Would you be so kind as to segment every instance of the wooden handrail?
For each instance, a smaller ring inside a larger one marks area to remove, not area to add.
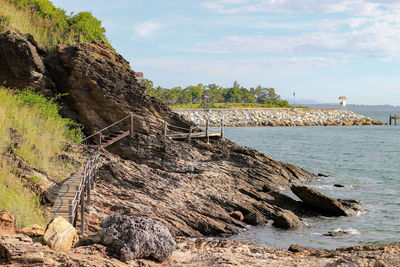
[[[89,136],[82,140],[81,142],[83,142],[89,139],[90,139],[90,138],[102,133],[104,131],[129,118],[131,118],[131,125],[130,130],[133,131],[133,114],[130,114],[130,115],[110,125],[104,128]]]

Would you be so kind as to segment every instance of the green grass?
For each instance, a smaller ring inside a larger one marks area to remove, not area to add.
[[[52,180],[61,181],[68,177],[70,173],[77,171],[76,168],[59,160],[56,155],[60,153],[65,145],[72,140],[77,141],[81,140],[81,133],[77,130],[70,130],[71,121],[63,118],[58,114],[58,108],[53,100],[48,100],[42,96],[36,94],[30,90],[24,90],[18,93],[13,94],[10,90],[4,88],[0,88],[0,158],[2,154],[9,153],[11,149],[15,155],[20,157],[31,166],[37,169],[44,171]],[[25,180],[18,176],[15,167],[3,159],[0,163],[0,210],[5,210],[13,213],[16,217],[17,227],[22,227],[31,225],[35,223],[41,225],[45,224],[46,219],[39,205],[39,198],[29,185],[33,187],[42,183],[41,177],[31,177]],[[18,147],[14,147],[10,134],[10,128],[16,130],[18,134],[22,136],[23,140]]]
[[[175,109],[188,109],[207,108],[283,108],[277,105],[266,104],[248,103],[207,103],[205,104],[196,104],[178,105],[170,106],[170,108]],[[296,108],[308,108],[306,107],[300,106]],[[286,108],[292,108],[292,106],[290,106]]]
[[[46,224],[47,220],[40,207],[39,198],[34,192],[24,185],[23,180],[13,173],[13,167],[8,165],[5,161],[0,161],[0,210],[5,210],[14,214],[16,221],[16,228],[20,228],[37,224],[42,226]]]

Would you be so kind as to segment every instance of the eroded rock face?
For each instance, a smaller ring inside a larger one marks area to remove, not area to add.
[[[134,131],[145,134],[153,134],[162,132],[164,121],[173,122],[179,126],[188,126],[189,122],[185,121],[178,115],[172,112],[161,102],[145,94],[144,89],[139,85],[129,64],[122,56],[116,53],[103,42],[83,43],[68,47],[58,47],[56,56],[48,60],[49,68],[58,88],[62,88],[63,92],[69,95],[64,99],[65,109],[69,115],[85,125],[84,132],[89,135],[127,116],[132,112],[134,116]],[[114,130],[129,130],[130,119],[114,127]]]
[[[51,248],[55,250],[66,251],[70,250],[74,245],[78,242],[79,238],[75,229],[69,222],[60,216],[53,219],[48,225],[44,235],[44,242]]]
[[[46,51],[37,44],[32,35],[28,34],[24,34],[14,31],[8,31],[0,34],[0,85],[8,87],[19,88],[24,88],[28,86],[31,86],[44,93],[54,89],[54,84],[47,74],[45,65],[42,58],[46,55]]]
[[[116,214],[106,218],[101,224],[102,229],[99,231],[98,236],[99,241],[117,254],[122,261],[129,261],[134,259],[152,257],[161,262],[170,257],[175,248],[176,244],[168,228],[159,222],[149,218]]]

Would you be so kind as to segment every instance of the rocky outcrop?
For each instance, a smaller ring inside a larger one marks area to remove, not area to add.
[[[68,93],[64,100],[64,109],[68,115],[85,125],[84,132],[89,135],[109,125],[133,113],[134,131],[143,134],[160,134],[165,121],[176,124],[178,126],[187,127],[190,123],[182,119],[175,113],[171,111],[159,101],[145,94],[144,89],[139,85],[129,64],[122,56],[116,53],[104,42],[82,43],[68,47],[58,47],[56,55],[46,61],[58,88],[62,88],[62,93]],[[130,122],[126,120],[125,124],[115,126],[112,130],[126,130]]]
[[[0,212],[0,236],[5,235],[11,234],[15,233],[15,217],[13,214],[6,212]]]
[[[22,234],[26,235],[30,237],[39,237],[44,236],[45,232],[45,229],[42,227],[36,224],[35,224],[30,227],[25,227],[17,230],[18,235],[19,234]]]
[[[56,250],[65,251],[69,250],[78,242],[79,238],[75,229],[67,220],[62,217],[56,217],[49,223],[47,227],[43,238],[45,243],[51,248]]]
[[[32,35],[28,34],[24,34],[14,31],[8,31],[0,34],[0,86],[15,88],[24,88],[30,86],[46,94],[55,88],[54,84],[48,75],[47,70],[43,61],[43,58],[47,53],[34,39]]]
[[[0,264],[12,264],[12,266],[42,266],[44,262],[44,256],[43,251],[41,245],[32,241],[32,239],[24,235],[9,235],[0,237]]]
[[[151,257],[161,262],[164,261],[170,257],[175,248],[176,244],[170,232],[164,225],[159,222],[149,218],[116,214],[108,217],[101,223],[101,229],[99,232],[97,237],[100,243],[108,247],[111,251],[115,252],[122,261],[130,261],[134,259]]]
[[[325,215],[336,216],[348,216],[355,215],[357,211],[361,209],[360,203],[354,200],[342,200],[342,201],[328,197],[317,191],[315,189],[304,186],[296,185],[291,185],[290,190],[297,196],[307,205],[312,207],[319,211]]]
[[[225,126],[237,127],[238,126],[339,126],[362,125],[382,125],[383,123],[372,119],[366,116],[360,115],[348,110],[320,109],[288,108],[252,108],[248,109],[176,109],[174,111],[190,119],[198,125],[205,126],[208,118],[210,125],[219,126],[223,120]]]

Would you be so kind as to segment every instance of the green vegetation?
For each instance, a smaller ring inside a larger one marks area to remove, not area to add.
[[[200,84],[196,86],[189,86],[183,89],[182,87],[175,87],[170,89],[159,87],[154,88],[152,81],[144,79],[140,82],[146,89],[147,94],[154,96],[173,108],[225,108],[256,107],[264,107],[268,108],[287,107],[291,107],[286,100],[282,100],[278,94],[276,93],[274,88],[268,88],[260,86],[248,89],[241,86],[238,82],[234,82],[232,87],[226,88],[213,84],[206,85]]]
[[[75,172],[76,168],[59,160],[56,155],[61,152],[66,143],[72,140],[77,141],[81,140],[82,135],[79,129],[70,129],[70,125],[77,126],[72,121],[60,117],[57,107],[53,100],[48,100],[28,89],[14,94],[8,89],[0,88],[0,155],[10,153],[20,157],[31,166],[44,172],[57,182],[66,178],[71,172]],[[35,223],[43,225],[46,221],[39,204],[39,199],[34,190],[30,189],[28,185],[34,186],[42,183],[42,178],[34,176],[24,180],[17,174],[16,169],[12,162],[7,162],[4,157],[0,164],[0,210],[5,210],[13,213],[16,217],[17,227],[29,226]],[[12,131],[20,137],[17,146]]]
[[[0,160],[0,210],[5,210],[14,214],[16,218],[16,227],[19,228],[34,225],[32,224],[45,225],[47,221],[40,207],[39,198],[33,191],[26,187],[20,178],[14,173],[13,168],[9,166],[9,163]]]
[[[0,32],[13,28],[25,33],[31,33],[39,43],[48,49],[51,49],[60,44],[67,45],[77,42],[90,42],[94,40],[104,40],[111,46],[108,42],[105,36],[105,30],[101,25],[101,21],[96,18],[89,12],[81,12],[75,15],[73,14],[67,15],[65,10],[55,7],[49,0],[0,0]]]

